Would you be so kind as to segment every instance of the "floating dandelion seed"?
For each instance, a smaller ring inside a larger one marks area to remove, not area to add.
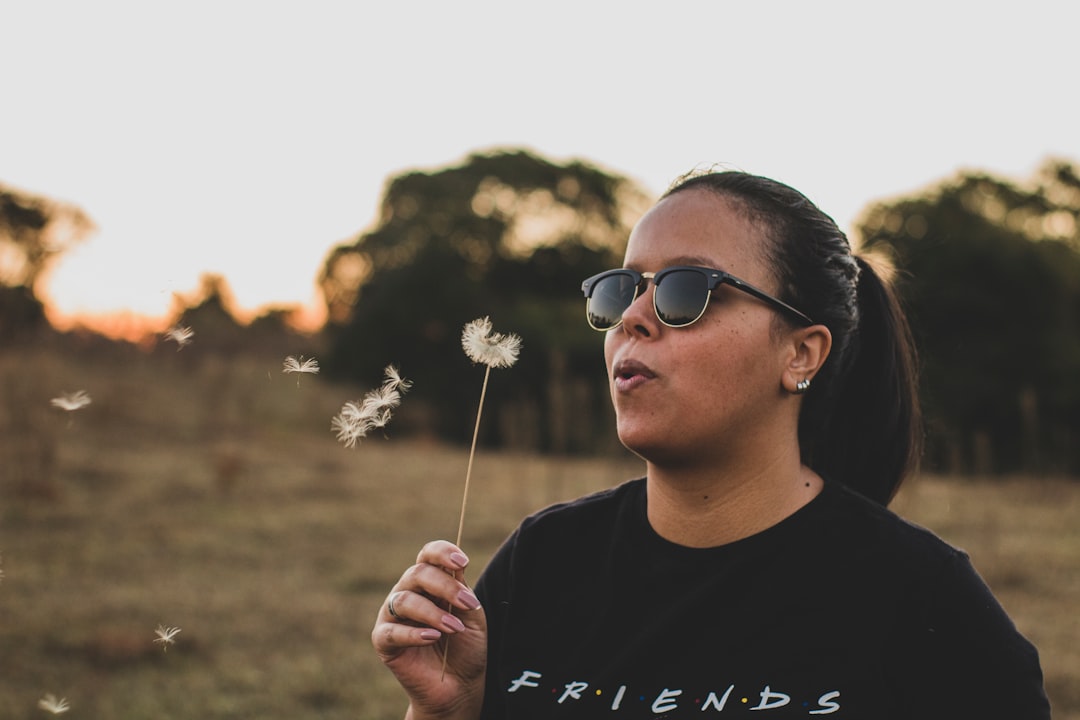
[[[344,443],[346,447],[353,447],[373,429],[384,427],[389,423],[393,412],[401,403],[402,393],[409,389],[412,383],[399,375],[397,369],[391,365],[385,369],[385,381],[383,385],[367,393],[362,400],[346,402],[337,416],[332,419],[331,427],[339,441]]]
[[[320,369],[317,360],[310,358],[305,360],[302,355],[298,358],[291,356],[286,357],[283,368],[283,373],[297,373],[297,386],[299,386],[300,379],[299,374],[318,374]]]
[[[491,369],[509,367],[515,363],[521,348],[521,340],[517,335],[494,333],[491,321],[487,316],[473,321],[465,325],[462,335],[462,346],[466,354],[472,361],[486,366],[478,407],[466,473],[465,484],[460,513],[456,544],[460,547],[461,543],[471,474],[480,425],[481,416]],[[443,677],[445,677],[449,646],[447,642],[443,656]]]
[[[171,340],[176,342],[178,346],[176,351],[178,351],[191,342],[195,332],[189,327],[178,325],[168,329],[165,333],[166,340]]]
[[[388,383],[368,393],[365,397],[360,409],[362,415],[367,418],[372,428],[383,427],[389,422],[394,409],[400,405],[402,395]]]
[[[396,390],[404,392],[411,388],[412,382],[403,378],[399,373],[395,365],[388,365],[385,369],[384,374],[386,381],[384,387],[389,386]]]
[[[160,625],[156,628],[155,632],[158,637],[153,642],[160,643],[163,645],[163,650],[167,652],[168,646],[175,643],[175,637],[182,629],[178,627],[167,627]]]
[[[49,401],[54,406],[68,412],[72,412],[88,405],[91,403],[91,398],[85,391],[81,390],[70,393],[63,394]]]
[[[372,427],[371,421],[359,403],[350,401],[345,403],[339,414],[332,419],[331,427],[336,433],[337,440],[344,443],[346,447],[350,448],[356,445],[359,440],[366,436]]]
[[[65,698],[57,699],[53,694],[46,694],[43,698],[38,701],[38,707],[55,715],[61,714],[68,711],[70,708]]]

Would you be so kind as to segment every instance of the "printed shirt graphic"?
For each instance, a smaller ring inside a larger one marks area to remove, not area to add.
[[[495,557],[476,587],[487,613],[491,637],[484,719],[575,718],[707,718],[716,716],[773,719],[826,716],[837,718],[958,718],[996,692],[1005,706],[1015,701],[1025,717],[1046,717],[1037,656],[1008,620],[962,554],[931,535],[832,483],[807,507],[765,532],[719,548],[691,549],[663,541],[647,524],[643,481],[636,482],[540,513],[526,520]]]

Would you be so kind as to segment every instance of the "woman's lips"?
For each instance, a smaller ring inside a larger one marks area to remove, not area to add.
[[[647,366],[635,360],[624,360],[618,362],[613,371],[613,382],[616,389],[623,392],[631,390],[643,384],[656,377],[655,373]]]

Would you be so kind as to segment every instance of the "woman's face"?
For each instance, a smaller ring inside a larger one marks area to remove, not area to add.
[[[758,446],[767,450],[778,432],[791,431],[791,413],[780,411],[789,396],[780,383],[789,356],[772,308],[750,295],[722,284],[714,293],[703,316],[690,327],[671,328],[658,321],[652,305],[654,288],[651,282],[624,314],[622,324],[606,334],[605,356],[619,437],[625,446],[653,463],[673,464],[723,461]],[[642,272],[656,272],[673,265],[696,265],[723,270],[775,295],[778,283],[769,270],[767,242],[759,228],[734,209],[730,200],[705,189],[689,189],[663,199],[642,218],[629,237],[624,266]]]

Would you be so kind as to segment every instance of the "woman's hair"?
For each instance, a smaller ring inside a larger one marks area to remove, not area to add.
[[[762,230],[771,243],[767,251],[780,287],[778,296],[830,330],[833,341],[831,352],[806,394],[799,419],[799,441],[803,461],[821,475],[841,482],[884,505],[892,499],[904,478],[916,468],[922,448],[921,416],[918,399],[916,356],[909,326],[891,285],[867,258],[854,256],[849,241],[833,220],[797,190],[771,179],[735,171],[691,173],[676,180],[663,197],[694,188],[707,189],[731,201],[733,206]]]

